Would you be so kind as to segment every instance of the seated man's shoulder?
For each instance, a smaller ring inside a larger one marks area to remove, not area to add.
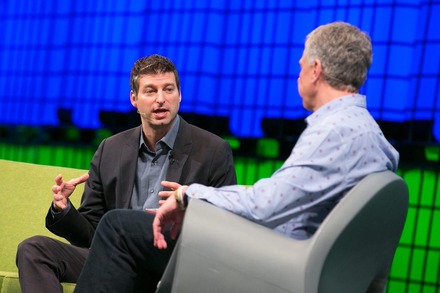
[[[141,128],[140,126],[136,126],[138,127],[131,128],[112,135],[105,139],[108,142],[123,140],[128,139],[133,136],[134,138],[138,138],[140,135]]]
[[[217,135],[209,131],[194,125],[190,124],[188,124],[191,130],[191,135],[193,138],[194,139],[203,139],[206,141],[211,141],[215,143],[225,142],[224,141],[224,139]]]

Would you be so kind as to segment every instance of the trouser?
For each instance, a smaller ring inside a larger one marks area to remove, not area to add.
[[[19,272],[19,278],[21,289],[23,293],[49,293],[62,292],[60,282],[67,282],[76,283],[89,252],[88,248],[81,248],[44,236],[34,236],[20,243],[17,250],[16,262]]]
[[[134,292],[155,292],[157,286],[170,258],[173,249],[176,241],[171,240],[168,233],[164,234],[169,245],[166,250],[159,250],[153,246],[153,238],[152,223],[155,216],[145,212],[121,209],[108,211],[100,221],[94,236],[88,257],[77,283],[75,293],[103,292],[107,293]]]

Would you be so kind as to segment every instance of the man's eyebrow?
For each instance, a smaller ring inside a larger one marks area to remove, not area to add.
[[[146,84],[141,87],[143,89],[150,88],[154,88],[156,87],[152,84]]]
[[[172,85],[170,86],[176,86],[176,84],[172,82],[169,83],[165,83],[161,85],[160,83],[159,85],[152,83],[148,83],[144,84],[143,88],[144,87],[149,87],[164,86],[164,87]]]

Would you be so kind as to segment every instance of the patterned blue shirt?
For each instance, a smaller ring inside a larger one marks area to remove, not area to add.
[[[356,93],[341,97],[326,104],[306,118],[307,127],[301,135],[287,160],[271,177],[259,180],[252,187],[236,186],[227,186],[219,188],[208,187],[198,184],[191,184],[186,191],[187,199],[195,198],[207,200],[217,206],[247,218],[296,239],[307,239],[313,234],[330,211],[347,191],[367,175],[371,173],[386,170],[396,171],[400,155],[386,139],[379,127],[366,108],[366,97]]]

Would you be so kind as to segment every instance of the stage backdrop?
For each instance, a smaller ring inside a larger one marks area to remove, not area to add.
[[[295,136],[290,137],[283,132],[283,126],[299,131],[308,112],[303,109],[296,82],[306,34],[319,25],[338,20],[350,22],[368,32],[373,41],[374,61],[362,93],[367,95],[368,107],[392,142],[402,151],[399,172],[410,188],[410,206],[406,224],[391,270],[387,293],[438,293],[440,289],[440,144],[440,0],[204,0],[94,0],[0,0],[0,158],[44,164],[86,168],[99,142],[112,133],[104,122],[119,123],[133,110],[129,101],[129,72],[136,59],[155,53],[166,55],[175,62],[180,72],[183,96],[181,110],[188,117],[196,117],[203,128],[216,123],[219,128],[227,128],[227,138],[234,150],[235,167],[241,184],[251,184],[260,178],[270,176],[290,152]],[[113,112],[109,117],[103,112]]]
[[[57,113],[60,108],[70,113],[74,125],[84,128],[100,128],[99,112],[103,110],[127,112],[133,109],[129,101],[129,72],[134,61],[140,57],[156,53],[168,56],[175,62],[181,75],[183,96],[181,110],[185,112],[228,117],[231,133],[238,137],[263,137],[261,122],[263,118],[301,119],[310,113],[303,109],[297,90],[298,64],[306,34],[319,25],[338,20],[347,21],[360,27],[371,35],[374,47],[374,62],[362,92],[368,96],[368,107],[377,119],[387,121],[427,120],[432,122],[436,140],[440,139],[439,69],[440,65],[440,2],[416,0],[345,0],[297,1],[287,0],[175,1],[77,0],[55,1],[0,0],[0,125],[56,125],[60,123]]]

